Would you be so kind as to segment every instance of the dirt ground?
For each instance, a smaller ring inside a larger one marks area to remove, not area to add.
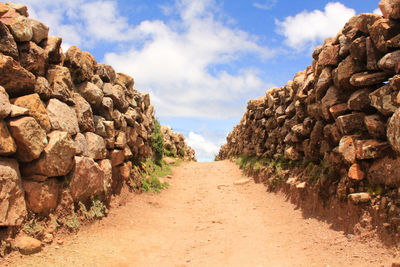
[[[0,266],[235,266],[390,266],[394,262],[399,262],[399,257],[394,249],[384,249],[377,240],[364,241],[356,237],[332,230],[328,224],[314,219],[305,219],[302,214],[280,194],[268,193],[263,185],[252,182],[242,185],[234,185],[233,181],[244,178],[237,166],[228,161],[208,163],[183,163],[174,169],[170,188],[159,194],[130,194],[120,207],[112,209],[108,217],[83,228],[78,234],[63,237],[63,245],[54,244],[43,249],[41,253],[30,256],[22,256],[17,253],[12,254],[5,259],[0,259]]]

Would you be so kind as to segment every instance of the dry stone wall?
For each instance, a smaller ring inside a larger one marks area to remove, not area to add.
[[[167,156],[179,157],[189,161],[196,161],[195,152],[191,147],[189,147],[185,141],[185,137],[180,133],[175,133],[170,127],[166,126],[161,126],[161,130],[163,137],[165,151]]]
[[[327,195],[342,200],[363,198],[363,202],[370,202],[377,205],[377,210],[383,210],[390,215],[386,222],[396,227],[400,217],[400,208],[398,199],[400,182],[400,22],[400,6],[398,1],[383,0],[378,4],[384,16],[373,14],[360,14],[351,18],[336,37],[326,39],[323,45],[316,48],[312,55],[313,59],[312,65],[299,72],[285,86],[268,90],[265,96],[248,102],[247,110],[240,122],[227,137],[227,144],[221,147],[218,158],[223,159],[244,154],[264,158],[278,158],[283,155],[287,161],[297,161],[306,159],[316,163],[320,162],[334,170],[333,180],[320,182],[328,184]],[[306,185],[300,176],[290,178],[290,173],[286,173],[286,179],[302,188]],[[308,183],[307,187],[315,186]]]
[[[143,94],[134,89],[134,79],[126,74],[116,72],[111,66],[100,63],[89,53],[73,46],[64,53],[61,48],[62,38],[48,35],[49,28],[40,21],[29,18],[26,6],[8,3],[0,4],[0,226],[16,226],[21,224],[29,212],[46,216],[52,210],[65,208],[66,204],[80,201],[84,202],[94,196],[107,200],[111,194],[118,194],[124,182],[135,178],[134,165],[152,156],[151,136],[154,126],[154,109],[150,102],[149,94]],[[173,134],[173,145],[179,151],[188,149],[180,135],[176,140]],[[185,152],[190,157],[194,157],[194,153]]]

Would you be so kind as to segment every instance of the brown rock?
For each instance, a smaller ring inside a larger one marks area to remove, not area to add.
[[[60,186],[56,179],[51,179],[41,183],[33,181],[23,181],[23,187],[25,191],[26,201],[28,208],[34,212],[40,214],[48,214],[52,210],[53,210],[57,207],[59,194]]]
[[[70,73],[68,69],[64,67],[56,65],[53,65],[49,67],[47,74],[47,79],[49,82],[52,89],[52,96],[62,101],[66,101],[71,98],[71,95],[74,87],[72,81]]]
[[[43,40],[47,38],[49,31],[49,27],[48,27],[43,23],[42,22],[32,18],[28,18],[29,23],[32,28],[33,35],[32,37],[32,41],[38,44]]]
[[[74,146],[76,151],[76,155],[81,156],[88,156],[88,147],[87,142],[85,137],[82,133],[78,133],[75,137],[74,142]]]
[[[329,140],[331,144],[336,145],[338,144],[342,137],[342,136],[336,124],[329,124],[324,127],[324,137]]]
[[[365,178],[365,174],[362,170],[359,164],[355,163],[350,167],[348,174],[348,177],[351,179],[358,181],[360,181],[364,179]]]
[[[369,27],[371,27],[375,22],[381,18],[381,16],[377,14],[363,13],[362,13],[357,16],[355,27],[357,28],[357,29],[365,34],[369,34]]]
[[[400,25],[398,25],[395,21],[383,18],[379,19],[374,24],[369,27],[369,30],[371,38],[376,48],[382,53],[386,54],[388,51],[388,45],[389,47],[388,41],[398,34],[399,33]]]
[[[104,173],[104,189],[106,197],[110,195],[112,192],[112,187],[111,189],[112,181],[112,169],[111,160],[107,159],[97,162],[100,168]]]
[[[350,200],[356,204],[362,203],[366,203],[370,201],[371,199],[371,197],[369,193],[353,193],[349,195],[349,200]]]
[[[27,236],[18,236],[14,241],[14,247],[16,247],[20,253],[25,255],[29,255],[37,253],[41,251],[41,241],[38,240],[34,238]]]
[[[353,74],[363,71],[363,67],[350,56],[347,57],[347,58],[342,61],[339,65],[337,69],[337,81],[335,85],[339,86],[340,89],[351,89],[352,87],[350,83],[350,79]]]
[[[358,16],[353,16],[345,25],[342,30],[342,32],[346,37],[352,41],[359,37],[360,33],[359,29],[357,28]]]
[[[94,127],[93,114],[92,109],[89,103],[80,95],[76,93],[73,94],[73,99],[75,103],[75,111],[77,115],[78,122],[80,131],[85,132],[87,131],[94,132]]]
[[[377,63],[380,58],[380,54],[375,47],[371,39],[371,37],[367,37],[366,40],[366,44],[367,62],[367,70],[378,70],[378,68]]]
[[[116,82],[120,84],[126,88],[129,90],[127,91],[133,91],[134,81],[134,79],[128,75],[123,73],[118,73],[117,76],[117,80]]]
[[[131,107],[130,106],[126,112],[125,111],[124,117],[127,122],[128,125],[131,126],[135,126],[135,121],[138,121],[140,119],[140,115],[139,114],[136,110]]]
[[[364,122],[365,114],[363,113],[351,113],[353,114],[349,114],[341,116],[340,116],[336,119],[336,123],[339,129],[343,134],[347,135],[355,132],[364,130],[365,126],[364,127]]]
[[[400,75],[396,75],[394,76],[390,79],[389,80],[389,84],[393,90],[398,91],[400,91]]]
[[[0,55],[0,85],[4,87],[7,92],[10,96],[16,96],[24,94],[31,93],[32,92],[36,82],[35,77],[33,74],[26,70],[16,61],[10,57],[2,55]]]
[[[51,125],[50,120],[45,107],[38,94],[34,93],[36,94],[32,94],[20,97],[12,100],[12,103],[20,107],[27,108],[29,111],[29,115],[36,119],[42,128],[48,133],[51,129]]]
[[[356,159],[357,148],[356,145],[356,140],[360,137],[358,136],[345,136],[340,140],[339,147],[339,152],[347,163],[351,164],[355,163]]]
[[[320,54],[319,53],[318,64],[321,65],[323,67],[330,65],[332,66],[336,66],[339,62],[339,45],[330,45],[323,47],[323,48]]]
[[[105,119],[110,121],[113,120],[113,105],[114,107],[113,100],[109,97],[104,97],[102,100],[101,106],[98,110],[99,115],[100,115],[105,118]]]
[[[4,119],[5,118],[10,114],[11,110],[11,106],[8,95],[4,88],[1,85],[0,87],[0,119]]]
[[[379,60],[378,65],[379,68],[390,74],[394,74],[398,72],[397,68],[400,61],[400,50],[390,53],[386,54],[383,58]]]
[[[127,142],[126,133],[121,131],[118,131],[116,137],[115,143],[115,147],[118,149],[124,149],[125,146],[127,146]]]
[[[107,155],[107,151],[104,140],[102,137],[94,133],[90,132],[85,132],[85,137],[87,141],[88,147],[88,156],[96,160],[103,159],[105,159]]]
[[[386,139],[386,123],[384,119],[380,116],[377,114],[373,115],[370,115],[365,117],[364,121],[369,134],[373,137],[379,139]]]
[[[346,103],[343,103],[332,106],[329,110],[329,111],[333,118],[335,119],[340,116],[347,114],[349,112],[348,105]]]
[[[63,176],[68,174],[72,168],[74,164],[74,160],[75,152],[74,143],[70,136],[67,132],[55,131],[48,134],[49,142],[45,148],[40,158],[31,163],[26,164],[20,168],[24,176],[43,175],[49,177],[56,177]]]
[[[328,90],[326,94],[322,99],[321,102],[321,109],[323,116],[325,120],[330,120],[331,116],[329,109],[333,106],[340,103],[342,99],[343,94],[335,87],[333,86],[331,86]]]
[[[48,39],[44,41],[44,42],[43,46],[48,56],[48,60],[50,64],[58,64],[62,61],[64,56],[61,47],[62,41],[62,37],[48,36]]]
[[[105,128],[106,134],[105,141],[107,149],[114,149],[115,138],[115,134],[114,123],[113,121],[104,121],[103,123]]]
[[[120,165],[124,162],[125,157],[124,155],[124,151],[122,150],[113,150],[110,155],[111,163],[113,167]]]
[[[0,52],[5,55],[11,57],[16,60],[18,59],[18,50],[17,45],[12,35],[6,25],[0,22]]]
[[[17,149],[17,148],[16,144],[14,140],[11,136],[8,129],[6,124],[4,121],[0,121],[0,155],[3,156],[7,156],[15,153]]]
[[[297,160],[301,159],[301,154],[293,147],[289,147],[285,149],[284,155],[286,159],[293,160]]]
[[[31,40],[33,36],[33,31],[28,19],[25,17],[20,15],[14,11],[10,9],[9,11],[0,18],[0,21],[7,25],[9,28],[16,42],[26,42]]]
[[[352,94],[349,99],[347,103],[348,108],[351,110],[360,111],[367,110],[371,108],[369,96],[370,94],[370,90],[368,89],[360,89]]]
[[[102,88],[104,84],[104,83],[99,75],[95,74],[97,75],[93,75],[91,81],[91,82],[99,88]]]
[[[78,91],[87,101],[91,106],[96,107],[100,107],[102,103],[102,100],[104,96],[102,90],[92,83],[90,82],[84,82],[77,87]]]
[[[100,195],[100,194],[104,193],[105,177],[105,173],[100,167],[92,158],[84,157],[75,157],[75,167],[71,174],[70,188],[72,197],[73,197],[74,201],[84,201],[88,199],[92,196]]]
[[[400,182],[400,162],[399,158],[393,158],[388,156],[374,161],[370,168],[368,172],[368,181],[372,184],[382,184],[390,186],[395,186],[395,187],[399,186]]]
[[[31,72],[37,76],[44,76],[46,71],[47,55],[43,49],[33,42],[26,42],[18,45],[19,55],[19,61],[22,66],[27,70]]]
[[[29,16],[27,6],[21,4],[17,4],[8,2],[5,3],[6,6],[11,8],[13,9],[21,15],[27,17]]]
[[[380,84],[383,82],[388,80],[388,76],[385,72],[381,72],[373,73],[364,72],[362,73],[358,73],[353,75],[350,80],[351,85],[358,87]]]
[[[379,3],[379,7],[382,12],[383,16],[388,19],[400,19],[400,4],[398,1],[388,0],[381,0]]]
[[[90,81],[97,67],[97,63],[94,57],[90,53],[81,51],[78,47],[72,46],[67,50],[64,65],[70,69],[71,75],[74,83],[81,83],[85,81]]]
[[[126,181],[127,181],[131,178],[132,162],[126,162],[121,166],[120,167],[120,174],[122,179]]]
[[[366,62],[367,57],[366,44],[366,38],[363,36],[356,39],[351,43],[350,48],[350,53],[351,57],[355,60],[363,63]]]
[[[400,109],[397,109],[396,111],[390,119],[388,123],[387,130],[387,137],[390,144],[395,151],[400,152]]]
[[[27,213],[26,208],[24,193],[21,183],[21,176],[19,170],[19,166],[17,161],[13,159],[1,158],[0,161],[0,226],[16,226],[21,225]]]
[[[11,112],[9,116],[11,117],[9,118],[14,118],[23,116],[28,115],[29,115],[29,110],[25,108],[21,107],[11,104]]]
[[[53,130],[58,130],[65,131],[72,135],[74,135],[79,132],[79,125],[77,117],[75,110],[64,103],[56,99],[51,99],[48,104],[46,109],[50,120],[51,125]]]
[[[370,99],[371,105],[377,109],[380,113],[386,116],[389,116],[393,114],[400,105],[400,104],[397,103],[397,94],[398,92],[393,90],[393,88],[389,85],[384,85],[384,86],[378,89],[371,93],[369,97]]]
[[[319,101],[325,96],[326,92],[333,81],[331,71],[332,71],[331,68],[327,67],[328,68],[324,68],[321,73],[315,86],[316,97],[317,101]]]
[[[124,88],[118,84],[116,84],[111,88],[111,92],[108,88],[108,90],[105,89],[109,87],[105,87],[103,88],[104,92],[104,95],[111,98],[112,99],[115,106],[119,111],[124,112],[126,111],[129,106],[129,104],[126,99],[126,94],[125,96]]]
[[[369,159],[374,159],[379,158],[385,155],[390,147],[388,143],[386,142],[380,142],[376,140],[357,140],[356,142],[356,146],[357,150],[356,155],[357,159],[362,159],[360,160]]]
[[[20,161],[25,162],[29,162],[39,157],[44,148],[48,144],[47,140],[46,133],[40,126],[34,118],[30,117],[24,117],[22,118],[12,119],[8,125],[11,133],[17,145],[17,157]]]
[[[102,137],[107,137],[106,129],[104,124],[105,120],[103,117],[94,115],[94,126],[95,130],[94,132],[98,135]]]
[[[107,65],[105,64],[99,63],[97,67],[96,74],[98,74],[104,82],[111,83],[115,83],[116,77],[116,73],[112,67],[112,66]]]
[[[42,100],[46,101],[49,100],[52,94],[52,90],[50,87],[50,85],[46,78],[42,77],[37,77],[36,82],[34,89],[34,92],[38,94]]]

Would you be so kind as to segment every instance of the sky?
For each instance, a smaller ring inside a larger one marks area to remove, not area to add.
[[[360,13],[379,13],[378,0],[344,0],[340,1],[310,0],[297,1],[281,0],[147,0],[71,0],[67,1],[49,0],[28,0],[19,2],[27,5],[31,17],[39,19],[50,27],[50,35],[62,36],[64,53],[70,46],[75,45],[95,56],[96,60],[113,66],[116,71],[131,75],[135,80],[135,88],[141,92],[149,92],[156,111],[155,115],[163,125],[168,125],[175,131],[183,133],[189,144],[195,149],[198,161],[212,161],[222,145],[226,142],[226,136],[240,120],[244,113],[248,100],[263,96],[270,87],[285,85],[299,71],[303,70],[312,63],[312,52],[315,46],[322,44],[325,38],[334,36],[353,15]]]

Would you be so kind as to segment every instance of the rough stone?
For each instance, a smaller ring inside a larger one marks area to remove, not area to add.
[[[4,119],[5,118],[10,114],[11,110],[11,106],[8,95],[4,88],[1,85],[0,87],[0,119]]]
[[[105,64],[99,63],[97,67],[97,71],[96,72],[101,78],[104,82],[111,83],[115,83],[116,77],[116,73],[112,67],[112,66],[107,65]]]
[[[330,120],[331,116],[328,109],[335,105],[340,103],[342,99],[342,95],[343,95],[336,87],[332,86],[328,89],[328,90],[325,96],[322,98],[321,103],[321,108],[323,116],[325,120]]]
[[[378,65],[379,68],[386,72],[390,74],[394,74],[398,73],[398,65],[400,61],[400,50],[394,52],[386,54],[383,58],[379,60]]]
[[[363,113],[351,113],[353,114],[349,114],[341,116],[340,116],[336,119],[336,123],[339,129],[343,134],[347,135],[355,132],[364,130],[365,127],[364,122],[365,114]]]
[[[120,165],[124,162],[125,157],[124,155],[124,151],[122,150],[113,150],[110,155],[111,163],[113,167]]]
[[[42,100],[46,101],[49,100],[52,94],[52,90],[49,83],[46,78],[42,77],[37,77],[36,82],[34,89],[34,92],[38,94]]]
[[[49,27],[40,21],[32,18],[28,18],[29,23],[32,28],[33,35],[31,40],[38,44],[43,40],[47,38],[49,31]]]
[[[347,114],[349,111],[348,105],[346,103],[343,103],[335,105],[330,108],[329,107],[329,111],[332,116],[336,121],[337,117]]]
[[[349,99],[347,103],[347,105],[350,110],[361,111],[367,110],[371,108],[369,94],[370,96],[370,90],[368,89],[360,89],[352,94]]]
[[[13,159],[4,158],[0,158],[0,222],[0,226],[16,226],[21,225],[27,213],[26,211],[26,207],[23,188],[22,189],[21,178],[18,162]]]
[[[17,45],[14,39],[7,26],[1,22],[0,23],[0,52],[5,55],[11,57],[16,60],[18,59],[18,50]]]
[[[134,79],[128,75],[123,73],[117,73],[117,82],[123,86],[129,90],[127,91],[133,91],[134,81]]]
[[[367,61],[367,70],[374,71],[378,70],[378,66],[377,65],[378,61],[380,58],[380,54],[375,47],[371,39],[371,37],[367,37],[366,39],[366,43]]]
[[[352,89],[352,85],[350,83],[350,79],[353,74],[363,71],[363,67],[350,56],[349,56],[343,60],[338,66],[337,71],[337,87],[338,85],[340,89]]]
[[[98,135],[102,137],[107,137],[107,135],[106,128],[104,124],[105,120],[103,117],[94,115],[94,127],[95,131],[94,132]]]
[[[397,109],[393,115],[390,119],[387,126],[387,138],[394,151],[400,152],[400,109]]]
[[[71,46],[66,53],[66,59],[65,57],[64,65],[70,69],[71,75],[74,82],[78,84],[86,81],[90,81],[97,67],[97,63],[93,56],[90,53],[81,51],[77,46]]]
[[[122,179],[126,181],[127,181],[131,178],[132,162],[126,162],[118,168],[120,168],[120,174]]]
[[[102,100],[104,96],[102,90],[92,83],[90,82],[85,82],[81,84],[77,87],[77,88],[79,92],[86,100],[91,106],[96,107],[100,107],[102,103]]]
[[[49,36],[43,45],[43,46],[48,56],[48,60],[50,64],[58,64],[62,61],[64,56],[62,50],[61,46],[62,42],[62,37]]]
[[[359,164],[358,163],[354,163],[350,168],[348,172],[348,177],[353,180],[360,181],[364,179],[365,178],[365,174],[362,170]]]
[[[13,244],[15,248],[16,247],[20,253],[25,255],[29,255],[37,253],[41,251],[41,245],[42,245],[41,241],[38,240],[34,238],[27,236],[19,236],[14,240]]]
[[[37,76],[44,76],[46,71],[47,57],[45,50],[33,42],[26,42],[18,45],[19,55],[19,62],[24,68],[32,73]]]
[[[400,25],[398,25],[395,21],[383,18],[382,18],[374,22],[369,28],[370,35],[373,42],[375,46],[381,53],[386,54],[388,51],[389,47],[388,41],[398,34],[399,33]]]
[[[353,193],[349,195],[349,198],[353,203],[357,204],[362,203],[366,203],[370,201],[371,199],[371,197],[369,193]]]
[[[23,181],[23,187],[25,192],[27,207],[34,212],[40,214],[47,214],[56,208],[58,203],[58,198],[60,189],[60,185],[56,179],[50,179],[43,182],[27,181]]]
[[[27,17],[29,16],[27,6],[26,6],[22,4],[18,4],[7,2],[6,1],[5,5],[13,9],[21,15]]]
[[[76,151],[76,155],[79,156],[88,156],[88,148],[87,142],[85,137],[82,133],[78,133],[75,137],[74,142],[74,146]]]
[[[383,82],[388,80],[388,74],[384,72],[380,72],[374,73],[362,72],[364,73],[358,73],[353,75],[350,80],[351,85],[358,87],[368,86],[373,85],[380,84]]]
[[[36,94],[32,94],[20,97],[12,100],[12,103],[17,106],[25,108],[29,110],[29,115],[36,119],[42,128],[48,133],[51,129],[51,125],[50,120],[45,107],[38,94],[34,93]]]
[[[356,39],[351,43],[350,48],[350,54],[353,59],[359,62],[363,62],[362,63],[366,62],[367,57],[366,44],[366,38],[363,36]]]
[[[89,103],[80,95],[76,93],[73,94],[73,99],[75,103],[75,111],[77,116],[79,128],[81,132],[85,132],[87,131],[94,132],[94,125],[93,114],[92,109]]]
[[[112,184],[112,169],[111,160],[107,159],[97,162],[100,168],[104,173],[104,185],[105,195],[107,198],[110,194],[111,196],[112,190],[111,186]]]
[[[390,0],[381,0],[379,3],[379,7],[384,17],[388,19],[400,19],[400,4],[398,1]]]
[[[316,98],[317,101],[319,101],[325,96],[326,92],[331,85],[333,81],[331,72],[332,72],[331,68],[328,67],[323,69],[315,86]]]
[[[11,104],[11,112],[9,116],[11,117],[9,118],[14,118],[23,116],[28,115],[29,115],[29,110],[25,108],[21,107]]]
[[[95,160],[105,159],[107,156],[107,151],[104,140],[102,137],[94,133],[90,132],[87,132],[84,134],[87,141],[88,147],[88,153],[89,157]]]
[[[126,133],[121,131],[118,131],[116,137],[115,143],[115,147],[119,149],[124,149],[125,146],[127,146],[127,142]]]
[[[68,68],[56,65],[53,65],[48,68],[47,76],[46,76],[51,88],[52,88],[52,96],[65,102],[66,101],[71,98],[71,96],[74,86],[72,82],[71,76],[69,71]]]
[[[75,167],[71,174],[70,187],[72,198],[76,201],[84,201],[88,199],[92,196],[100,195],[104,193],[105,177],[105,173],[102,169],[92,158],[84,157],[75,157]]]
[[[3,122],[1,119],[0,124],[0,155],[3,156],[7,156],[15,153],[17,149],[17,148],[16,144],[14,140],[11,136],[7,127],[7,125],[4,120]]]
[[[33,36],[33,33],[32,28],[29,22],[28,18],[25,17],[20,15],[14,11],[10,9],[9,11],[0,18],[0,21],[7,25],[9,28],[16,42],[27,42],[31,40]]]
[[[125,96],[124,88],[118,84],[115,84],[111,89],[111,91],[107,90],[106,92],[105,88],[103,88],[104,92],[104,95],[111,98],[112,99],[115,106],[119,111],[124,112],[126,111],[129,106],[129,104],[126,99],[126,94]]]
[[[394,158],[387,156],[384,158],[378,159],[373,162],[368,172],[368,181],[372,184],[381,184],[389,186],[393,186],[397,187],[400,183],[400,158]]]
[[[16,155],[19,160],[23,162],[29,162],[33,160],[38,158],[48,143],[45,130],[43,130],[34,118],[30,117],[23,117],[10,120],[8,125],[11,133],[15,141],[17,146],[17,150]]]
[[[339,62],[339,45],[330,45],[323,47],[323,48],[320,54],[319,53],[318,64],[319,64],[323,67],[328,66],[336,66]]]
[[[70,136],[67,132],[57,131],[52,131],[48,136],[49,141],[42,154],[39,159],[36,160],[21,167],[21,169],[23,176],[41,175],[49,177],[55,177],[64,176],[68,174],[72,168],[74,164],[75,149],[73,141]]]
[[[359,140],[359,136],[345,136],[340,140],[339,147],[339,153],[340,153],[342,157],[347,163],[352,164],[356,162],[356,155],[357,151],[356,142],[358,138]]]
[[[369,159],[374,159],[379,158],[387,154],[388,150],[390,147],[388,143],[386,142],[380,142],[376,140],[357,140],[356,143],[356,149],[357,147],[356,155],[357,159],[362,159],[360,160]]]
[[[115,133],[114,122],[112,121],[104,121],[103,123],[105,128],[106,134],[105,141],[107,149],[114,149],[115,139]]]
[[[365,117],[364,121],[369,134],[373,137],[379,139],[386,139],[386,123],[383,117],[382,117],[377,114],[373,114],[375,115],[370,115]]]
[[[371,105],[377,109],[380,113],[386,116],[391,116],[396,110],[400,105],[397,101],[397,91],[394,91],[390,85],[384,85],[370,94],[369,98],[370,98]]]
[[[59,130],[68,132],[70,135],[74,135],[79,132],[79,125],[77,117],[75,110],[57,99],[51,99],[48,104],[46,109],[50,120],[51,125],[53,130]]]

